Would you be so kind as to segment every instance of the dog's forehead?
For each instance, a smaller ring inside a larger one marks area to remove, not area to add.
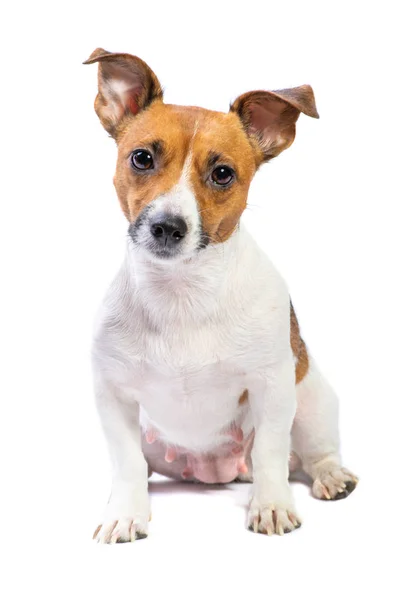
[[[160,102],[155,104],[128,121],[119,144],[127,149],[138,143],[152,142],[158,140],[165,143],[170,148],[180,147],[185,154],[190,150],[196,153],[210,150],[233,153],[238,152],[244,152],[250,156],[252,152],[251,146],[237,116],[232,113],[224,113],[193,106],[184,106],[164,104]]]

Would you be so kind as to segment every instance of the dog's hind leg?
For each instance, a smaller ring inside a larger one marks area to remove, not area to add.
[[[338,401],[335,393],[319,371],[313,360],[311,358],[306,376],[296,385],[297,399],[297,409],[292,430],[292,449],[300,458],[304,471],[313,479],[313,493],[318,498],[329,500],[335,500],[347,497],[356,487],[358,480],[353,474],[342,466],[340,457],[338,423]]]

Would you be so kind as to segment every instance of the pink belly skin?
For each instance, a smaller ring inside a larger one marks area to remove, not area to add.
[[[233,482],[239,475],[247,474],[253,438],[253,434],[244,439],[241,429],[234,429],[230,434],[232,440],[219,447],[214,453],[194,454],[182,448],[170,447],[165,446],[158,438],[158,432],[151,430],[145,433],[143,441],[143,449],[150,468],[157,472],[171,477],[188,480],[195,480],[209,484]]]
[[[232,481],[237,478],[240,473],[246,473],[247,469],[245,462],[244,454],[242,452],[239,454],[232,454],[221,456],[204,455],[196,456],[189,454],[187,456],[187,467],[181,476],[193,477],[202,482],[211,484],[216,483],[227,483]]]

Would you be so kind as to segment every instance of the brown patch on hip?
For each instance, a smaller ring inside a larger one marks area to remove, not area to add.
[[[309,366],[309,360],[306,346],[300,334],[300,330],[298,322],[292,303],[290,305],[290,339],[292,351],[297,360],[296,367],[296,384],[300,383],[307,374]]]
[[[239,399],[238,405],[242,405],[248,402],[248,391],[246,388],[241,395]]]

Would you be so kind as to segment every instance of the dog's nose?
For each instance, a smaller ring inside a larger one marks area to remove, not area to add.
[[[169,246],[167,247],[175,246],[180,243],[187,233],[187,226],[185,221],[180,217],[165,216],[165,217],[159,217],[150,224],[150,231],[154,238],[163,246]]]

